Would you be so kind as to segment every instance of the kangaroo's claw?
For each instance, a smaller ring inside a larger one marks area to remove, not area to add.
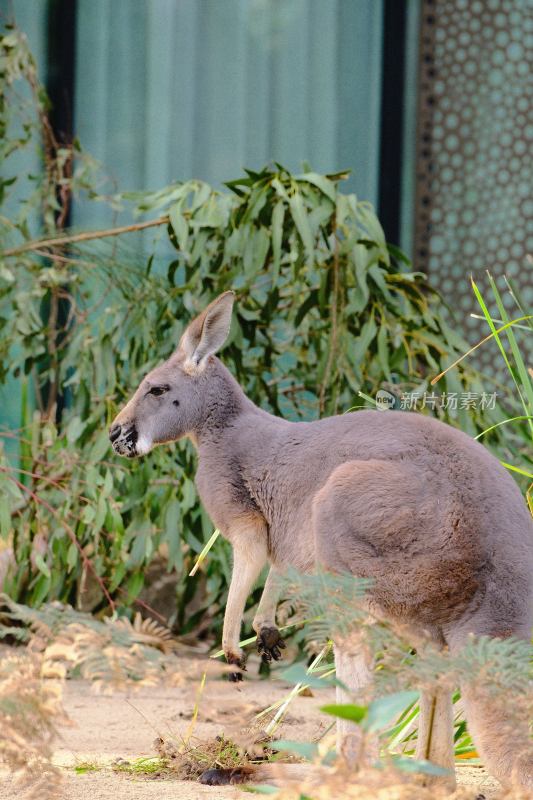
[[[228,674],[228,680],[231,682],[238,682],[243,680],[243,671],[246,671],[246,666],[245,659],[244,655],[240,654],[232,653],[225,653],[228,664],[235,665],[240,671],[236,672],[232,672]]]
[[[264,663],[270,663],[273,658],[276,662],[282,658],[281,650],[287,646],[286,645],[280,634],[279,630],[275,627],[264,627],[260,629],[257,639],[257,649]]]

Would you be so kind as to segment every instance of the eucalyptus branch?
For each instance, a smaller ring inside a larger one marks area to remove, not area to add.
[[[7,257],[15,256],[30,251],[35,251],[43,248],[47,248],[86,241],[116,236],[127,233],[167,224],[169,220],[168,216],[164,216],[157,219],[129,225],[95,231],[90,231],[72,235],[31,241],[19,246],[3,251],[0,256]]]

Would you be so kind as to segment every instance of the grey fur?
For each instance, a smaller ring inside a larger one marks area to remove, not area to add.
[[[233,295],[227,292],[210,305],[187,329],[175,354],[147,376],[111,428],[116,452],[132,457],[146,452],[155,444],[190,436],[198,449],[197,489],[208,514],[234,547],[235,567],[229,596],[224,645],[228,660],[244,666],[237,642],[245,599],[266,560],[279,572],[289,565],[305,572],[321,567],[374,579],[370,602],[385,618],[428,630],[453,649],[460,648],[469,634],[529,638],[533,619],[533,523],[518,487],[494,456],[464,433],[434,419],[416,413],[363,411],[311,422],[288,422],[253,405],[224,365],[214,355],[228,333]],[[515,757],[505,742],[498,743],[500,724],[486,703],[469,691],[466,704],[477,745],[492,772],[501,779],[533,788],[533,758],[530,751]],[[274,623],[273,603],[263,600],[256,630]],[[148,394],[153,386],[166,388],[161,397]],[[443,725],[448,725],[449,713],[442,711]]]

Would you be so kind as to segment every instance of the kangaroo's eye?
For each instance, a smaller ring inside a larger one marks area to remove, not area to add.
[[[155,387],[151,387],[148,393],[155,396],[159,396],[163,394],[167,391],[168,391],[168,387],[160,386],[153,386]]]

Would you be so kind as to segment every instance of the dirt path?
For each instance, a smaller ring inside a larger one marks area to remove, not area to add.
[[[176,688],[148,688],[132,694],[95,695],[86,682],[76,680],[67,682],[64,694],[64,706],[72,722],[72,726],[62,727],[53,760],[65,769],[64,800],[189,800],[193,798],[249,798],[254,796],[231,787],[205,787],[196,782],[171,779],[153,779],[114,772],[111,766],[118,758],[128,762],[155,756],[154,741],[157,736],[183,738],[188,726],[199,682],[192,681]],[[278,698],[286,696],[289,686],[278,681],[261,681],[249,679],[238,687],[219,680],[209,681],[202,697],[195,735],[202,739],[213,739],[225,729],[224,716],[231,717],[233,700],[253,711],[263,709]],[[317,708],[332,699],[331,690],[324,690],[311,697],[300,697],[293,702],[283,725],[277,732],[280,738],[307,741],[315,740],[327,729],[329,721]],[[486,799],[495,797],[496,784],[480,769],[458,768],[460,783],[475,783]],[[6,774],[0,776],[0,800],[14,800],[20,794]],[[76,767],[87,768],[83,773],[76,772]],[[202,672],[199,664],[198,680]]]

